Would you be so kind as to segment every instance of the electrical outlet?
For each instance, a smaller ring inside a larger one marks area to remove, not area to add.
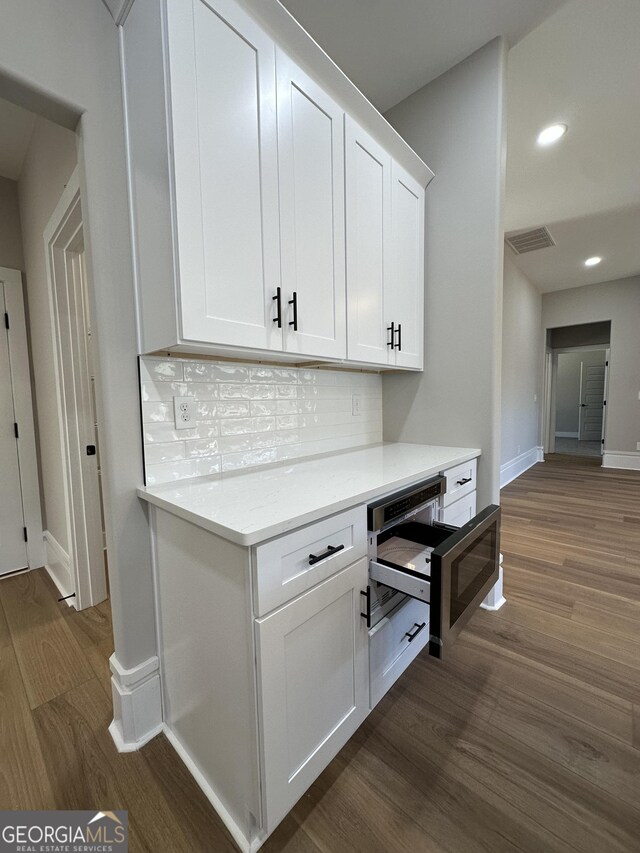
[[[195,398],[191,395],[186,397],[173,397],[174,407],[175,429],[191,429],[195,426],[196,416]]]
[[[362,396],[359,394],[352,394],[352,416],[360,416],[362,413]]]

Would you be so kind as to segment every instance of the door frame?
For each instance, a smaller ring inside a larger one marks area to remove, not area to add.
[[[602,432],[600,454],[602,457],[605,452],[607,401],[610,365],[610,344],[553,348],[546,345],[544,368],[543,437],[543,445],[544,453],[555,454],[556,397],[558,365],[558,355],[563,353],[605,351],[605,384]]]
[[[41,567],[45,561],[37,450],[36,445],[32,388],[22,274],[19,270],[0,267],[0,281],[4,286],[5,310],[9,320],[8,341],[15,421],[18,425],[17,447],[24,523],[27,531],[26,551],[29,569]]]
[[[80,245],[84,251],[84,239],[79,174],[77,167],[71,176],[44,232],[44,244],[47,273],[58,415],[63,455],[63,475],[67,514],[67,528],[73,589],[62,594],[75,593],[73,604],[79,610],[95,605],[107,597],[107,583],[104,556],[101,505],[96,456],[87,457],[87,444],[95,444],[86,437],[95,434],[93,422],[88,418],[87,390],[90,386],[86,355],[87,344],[84,335],[78,335],[78,316],[84,307],[83,285],[77,283],[78,266],[76,262]],[[80,285],[82,295],[79,300],[77,289]]]

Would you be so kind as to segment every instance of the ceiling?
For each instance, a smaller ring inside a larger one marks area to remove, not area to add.
[[[546,225],[558,245],[513,258],[515,262],[543,292],[616,279],[640,273],[640,58],[637,39],[640,32],[640,3],[636,0],[571,0],[510,51],[508,78],[508,133],[505,226],[506,232]],[[570,127],[565,137],[554,145],[543,149],[536,145],[536,135],[543,127],[561,121]],[[598,267],[584,268],[585,257],[600,255],[604,260]]]
[[[468,56],[498,35],[504,35],[510,45],[515,44],[547,17],[559,8],[565,0],[281,0],[282,3],[377,108],[381,111],[387,110]]]
[[[14,180],[18,179],[32,132],[34,123],[36,118],[34,114],[5,100],[0,98],[0,176]]]

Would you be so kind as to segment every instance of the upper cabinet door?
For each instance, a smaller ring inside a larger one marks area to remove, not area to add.
[[[344,171],[343,110],[283,52],[277,48],[278,132],[282,274],[283,296],[286,302],[285,323],[285,350],[311,356],[342,358],[346,357],[344,197]]]
[[[394,162],[392,166],[392,236],[390,285],[385,292],[388,297],[387,317],[394,323],[395,346],[393,352],[397,367],[423,369],[424,287],[424,189]]]
[[[391,156],[347,116],[345,121],[346,193],[346,258],[347,280],[347,357],[352,360],[381,365],[389,364],[391,352],[388,327],[392,318],[385,313],[385,292],[390,284],[391,210]]]
[[[167,0],[171,109],[173,130],[175,211],[180,287],[178,299],[183,339],[246,347],[282,349],[282,332],[274,320],[277,306],[273,298],[280,283],[275,70],[275,44],[233,0],[215,0],[215,8],[202,0]]]

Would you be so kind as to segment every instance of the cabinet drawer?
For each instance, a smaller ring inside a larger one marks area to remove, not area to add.
[[[320,521],[255,547],[254,578],[254,597],[255,615],[261,616],[299,595],[367,554],[366,508],[361,506]]]
[[[477,460],[474,459],[450,469],[445,472],[447,483],[446,493],[443,497],[443,506],[446,507],[468,494],[476,490],[477,470]]]
[[[413,599],[409,599],[370,630],[369,652],[371,709],[375,706],[421,649],[425,646],[429,638],[429,605]]]
[[[452,526],[461,527],[473,518],[476,514],[476,492],[475,490],[445,507],[441,511],[441,521]]]

